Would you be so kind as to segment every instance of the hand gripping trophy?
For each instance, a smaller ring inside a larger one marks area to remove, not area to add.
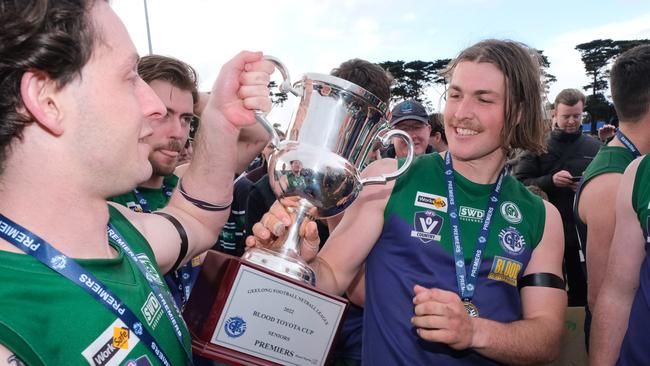
[[[387,105],[368,91],[348,81],[328,75],[308,73],[292,87],[288,72],[280,60],[267,56],[278,68],[284,79],[280,89],[300,97],[300,102],[289,126],[287,140],[280,141],[274,129],[262,112],[256,112],[257,119],[271,135],[274,151],[269,158],[269,183],[278,198],[295,197],[299,204],[295,208],[296,220],[272,249],[250,249],[241,259],[210,251],[206,255],[201,273],[185,310],[184,317],[192,334],[193,353],[232,364],[249,365],[325,365],[348,303],[343,299],[314,288],[317,280],[312,269],[301,259],[299,251],[299,227],[306,217],[317,219],[333,216],[345,210],[356,198],[364,185],[383,184],[398,177],[410,167],[414,153],[410,137],[403,131],[388,129]],[[376,177],[361,178],[359,172],[365,166],[378,138],[386,147],[395,136],[407,141],[408,153],[405,163],[393,173]]]

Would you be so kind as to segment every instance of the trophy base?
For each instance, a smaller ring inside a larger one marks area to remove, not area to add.
[[[314,271],[305,263],[301,260],[273,251],[262,248],[255,248],[246,252],[242,257],[242,259],[258,265],[296,280],[315,286],[316,277]]]
[[[301,281],[279,274],[246,260],[210,250],[206,255],[200,273],[189,300],[183,312],[183,316],[191,335],[193,352],[200,356],[234,365],[299,365],[312,366],[325,365],[338,335],[347,307],[347,300],[323,292]]]

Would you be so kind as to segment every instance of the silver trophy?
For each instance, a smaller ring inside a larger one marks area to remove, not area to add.
[[[272,125],[261,111],[256,111],[256,117],[269,133],[274,150],[269,159],[268,174],[271,187],[278,198],[298,197],[299,207],[292,207],[297,219],[271,249],[254,248],[246,252],[242,258],[294,279],[314,285],[316,280],[313,270],[300,258],[299,228],[306,217],[317,219],[334,216],[346,209],[355,200],[364,185],[382,184],[395,179],[409,168],[414,156],[413,144],[408,134],[399,130],[389,130],[387,119],[388,106],[373,94],[353,83],[330,75],[311,73],[304,74],[302,79],[292,86],[287,68],[277,59],[266,55],[267,60],[272,61],[283,76],[283,82],[280,87],[281,91],[291,93],[301,98],[287,131],[287,139],[281,142]],[[404,140],[408,147],[408,154],[404,164],[393,173],[375,177],[360,178],[359,172],[365,167],[377,139],[387,148],[395,135]]]

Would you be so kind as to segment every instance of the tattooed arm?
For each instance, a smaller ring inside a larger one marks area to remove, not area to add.
[[[13,352],[9,350],[1,344],[0,345],[0,366],[25,366],[25,363],[16,356]]]

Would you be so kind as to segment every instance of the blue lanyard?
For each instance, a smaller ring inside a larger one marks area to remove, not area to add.
[[[137,202],[141,207],[143,211],[143,212],[148,213],[152,212],[148,205],[148,201],[144,198],[137,188],[133,189],[133,193],[135,197]],[[164,195],[169,199],[172,195],[173,194],[172,190],[167,187],[163,184],[161,188]]]
[[[189,262],[177,270],[178,273],[171,273],[170,275],[176,279],[181,281],[179,288],[181,296],[180,302],[180,306],[184,305],[189,299],[191,291],[191,262]],[[148,213],[152,212],[148,204],[148,202],[136,187],[132,192],[141,208],[144,213]],[[164,195],[168,198],[172,197],[173,191],[163,184],[161,188]],[[134,207],[131,207],[132,210],[136,211]]]
[[[485,216],[476,244],[473,258],[470,264],[470,269],[469,278],[467,274],[461,240],[460,226],[458,216],[458,212],[455,199],[455,191],[452,161],[451,154],[447,152],[445,158],[445,180],[448,192],[448,204],[451,234],[453,240],[454,256],[457,281],[460,296],[464,302],[470,302],[473,297],[483,253],[486,245],[492,217],[498,202],[503,180],[506,170],[504,166],[491,193],[489,198]]]
[[[641,156],[640,152],[632,142],[632,141],[627,138],[620,130],[616,130],[616,136],[623,144],[633,155],[636,158],[640,156]]]
[[[99,280],[75,261],[71,259],[34,233],[14,222],[0,213],[0,237],[20,249],[79,286],[125,323],[133,333],[137,335],[163,365],[171,365],[169,359],[155,339],[142,324],[134,313],[111,291]],[[110,224],[108,230],[109,237],[117,243],[138,267],[142,274],[147,280],[153,293],[160,301],[173,327],[178,340],[191,365],[190,354],[184,345],[183,338],[179,325],[172,313],[168,302],[158,286],[148,277],[144,266],[122,237]]]

